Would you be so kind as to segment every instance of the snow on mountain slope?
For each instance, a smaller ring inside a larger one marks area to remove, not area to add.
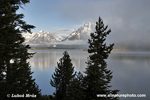
[[[50,46],[57,47],[60,45],[72,45],[70,44],[79,45],[88,43],[84,41],[87,40],[89,37],[90,39],[90,33],[94,32],[95,30],[95,23],[91,23],[89,22],[87,23],[86,23],[82,26],[78,28],[78,29],[74,31],[68,36],[66,35],[68,37],[61,37],[63,36],[58,34],[56,35],[55,33],[51,33],[43,31],[42,31],[35,33],[31,33],[33,34],[27,33],[23,34],[23,36],[24,36],[26,40],[25,43],[30,44],[32,46],[45,46],[52,47]],[[58,38],[53,37],[55,36]],[[69,41],[72,40],[74,41]],[[63,39],[65,40],[62,40]]]
[[[22,33],[22,36],[25,37],[26,41],[25,39],[26,42],[36,34],[37,33]]]
[[[32,36],[29,40],[25,41],[32,44],[39,44],[44,43],[57,42],[58,40],[52,35],[48,32],[46,32],[42,30],[42,31],[39,32],[34,34],[34,36]]]
[[[95,25],[97,24],[93,23],[87,22],[89,23],[86,23],[75,31],[73,32],[66,38],[63,40],[84,40],[89,38],[90,37],[90,33],[94,32],[95,30]]]

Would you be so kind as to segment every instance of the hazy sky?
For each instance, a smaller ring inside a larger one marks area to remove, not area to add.
[[[117,41],[122,40],[123,42],[122,38],[124,38],[124,41],[130,40],[134,39],[138,41],[149,40],[150,32],[150,0],[31,0],[30,3],[25,6],[24,5],[24,9],[20,9],[17,13],[23,13],[25,16],[24,20],[29,24],[35,25],[37,27],[31,31],[36,32],[43,30],[50,32],[70,32],[70,30],[79,28],[81,26],[85,23],[88,22],[94,22],[98,21],[98,18],[100,15],[104,22],[108,27],[112,29],[111,36],[115,41],[115,37],[119,37]]]

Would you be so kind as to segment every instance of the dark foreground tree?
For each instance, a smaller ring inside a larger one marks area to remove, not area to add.
[[[29,45],[27,45],[23,44],[24,40],[24,39],[21,34],[23,32],[32,32],[30,31],[33,27],[34,29],[34,26],[26,24],[22,19],[25,16],[22,14],[17,14],[16,11],[23,5],[27,3],[29,3],[30,0],[0,0],[0,99],[2,100],[11,99],[18,99],[16,98],[11,98],[11,95],[14,94],[34,94],[38,97],[41,94],[36,83],[35,84],[35,79],[32,78],[32,75],[31,68],[28,62],[27,61],[29,58],[33,56],[33,53],[29,53],[28,50],[30,48]],[[9,96],[6,94],[10,94],[10,97],[6,97]],[[20,99],[27,99],[25,98],[17,98]]]
[[[59,61],[59,63],[57,63],[57,68],[56,66],[55,71],[53,75],[52,74],[53,81],[51,78],[50,84],[54,87],[56,88],[56,92],[53,94],[55,95],[54,100],[69,100],[68,91],[68,87],[75,76],[74,68],[72,63],[71,62],[70,56],[69,55],[67,51],[66,50],[63,54],[63,56]]]
[[[114,44],[110,44],[108,47],[105,42],[107,35],[111,32],[110,28],[109,30],[107,30],[108,26],[105,27],[103,22],[101,18],[99,16],[99,20],[100,21],[96,22],[96,28],[95,26],[96,31],[95,33],[91,33],[91,39],[88,40],[89,46],[88,53],[90,54],[88,59],[87,66],[85,73],[86,75],[84,79],[84,83],[86,84],[85,91],[85,100],[116,100],[119,98],[103,97],[97,97],[97,94],[115,94],[119,91],[117,90],[111,90],[111,86],[109,84],[112,78],[112,71],[108,70],[107,68],[107,64],[105,60],[106,59],[107,59],[113,48]]]
[[[84,96],[83,89],[84,86],[83,81],[83,74],[80,72],[78,72],[71,82],[71,83],[68,88],[68,92],[69,100],[83,100]]]

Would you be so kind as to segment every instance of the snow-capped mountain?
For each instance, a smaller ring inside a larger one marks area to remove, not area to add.
[[[23,37],[25,37],[26,41],[25,39],[26,42],[36,34],[37,33],[22,33]]]
[[[46,32],[42,30],[42,31],[39,32],[34,34],[33,36],[24,35],[25,38],[26,38],[26,42],[30,44],[43,44],[43,43],[57,42],[58,40],[52,35],[49,32]],[[29,38],[28,37],[29,37]],[[27,38],[28,38],[28,39]]]
[[[60,40],[64,38],[65,37],[61,37],[65,35],[60,35],[56,36],[56,38],[52,35],[56,35],[54,33],[46,32],[42,30],[42,31],[35,33],[31,33],[33,34],[27,33],[23,34],[23,36],[24,36],[26,40],[25,39],[25,43],[30,45],[32,47],[46,47],[61,48],[71,48],[71,46],[72,44],[75,49],[75,46],[79,48],[80,47],[85,47],[82,45],[87,45],[87,39],[90,38],[90,33],[94,32],[95,30],[95,24],[93,23],[87,22],[89,23],[86,23],[82,26],[78,28],[78,29],[74,31],[68,36],[63,40]]]
[[[93,23],[87,22],[89,23],[86,23],[82,26],[77,29],[77,30],[72,32],[68,37],[64,39],[64,41],[67,40],[84,40],[89,38],[90,37],[90,33],[95,31],[95,25],[97,24]]]

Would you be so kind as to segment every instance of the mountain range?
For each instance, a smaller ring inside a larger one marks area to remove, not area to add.
[[[71,32],[70,33],[67,37],[65,34],[66,37],[60,33],[60,36],[58,33],[57,35],[52,32],[47,32],[42,30],[36,33],[34,31],[31,35],[31,33],[22,33],[23,37],[25,37],[25,44],[29,44],[31,47],[32,48],[46,48],[63,49],[83,49],[88,48],[88,39],[90,39],[90,33],[95,32],[95,23],[91,23],[89,22],[87,23],[86,23],[82,26],[75,30]],[[114,40],[114,42],[106,41],[109,43],[115,43],[114,49],[123,50],[139,50],[150,51],[150,47],[148,43],[142,43],[142,45],[137,45],[139,42],[138,41],[134,42],[127,41],[125,42],[119,42]],[[57,36],[59,37],[54,37]],[[110,40],[112,39],[107,39]],[[140,43],[141,44],[141,41]],[[134,44],[135,43],[137,44]]]
[[[55,47],[67,45],[69,44],[70,45],[83,45],[84,43],[84,46],[87,42],[87,39],[90,38],[90,33],[95,31],[95,24],[93,23],[87,22],[89,23],[86,23],[82,26],[80,27],[76,30],[71,33],[70,34],[70,35],[63,39],[58,38],[53,36],[50,32],[48,32],[41,30],[40,32],[34,33],[30,34],[32,33],[23,33],[23,37],[25,37],[25,43],[30,45],[32,47]]]

